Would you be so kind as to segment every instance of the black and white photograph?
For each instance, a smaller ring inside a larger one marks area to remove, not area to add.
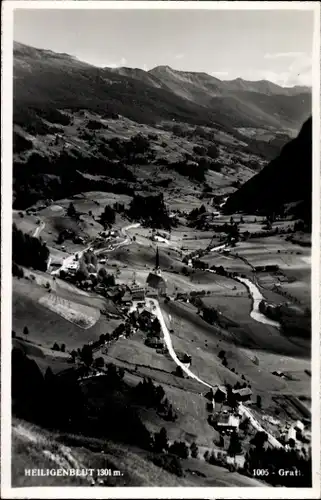
[[[224,2],[17,2],[6,1],[4,7],[2,122],[3,147],[2,176],[2,485],[4,498],[59,498],[90,498],[143,498],[181,498],[279,498],[320,498],[320,420],[319,411],[320,307],[319,288],[320,152],[320,2]]]

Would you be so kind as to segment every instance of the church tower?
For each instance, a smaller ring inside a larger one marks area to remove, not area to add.
[[[157,246],[156,253],[155,266],[155,270],[156,274],[160,276],[161,275],[161,271],[159,261],[159,251]]]

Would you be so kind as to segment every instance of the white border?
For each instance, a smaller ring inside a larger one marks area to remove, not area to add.
[[[1,387],[1,497],[6,498],[178,498],[260,498],[307,499],[320,497],[320,281],[320,136],[320,2],[261,2],[163,1],[88,1],[84,2],[66,1],[18,1],[4,0],[2,12],[2,111],[1,115],[2,135],[2,200],[1,223],[2,230],[1,287],[2,311],[1,318]],[[121,487],[117,488],[99,487],[43,487],[11,488],[11,285],[12,180],[12,79],[13,57],[13,9],[115,9],[120,10],[124,9],[213,10],[314,10],[313,83],[313,194],[312,279],[312,325],[313,329],[312,342],[312,390],[313,440],[312,444],[313,474],[313,488],[268,488],[228,487],[221,488],[211,487],[198,488],[172,487]]]

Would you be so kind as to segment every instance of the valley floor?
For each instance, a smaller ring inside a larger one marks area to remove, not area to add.
[[[224,456],[226,463],[242,464],[255,432],[265,430],[271,447],[283,447],[282,432],[309,413],[311,373],[310,340],[283,334],[277,321],[270,321],[258,312],[258,296],[277,304],[293,300],[302,310],[310,306],[310,249],[288,241],[281,235],[240,241],[227,252],[210,231],[195,230],[181,224],[169,233],[160,230],[157,238],[149,229],[118,215],[114,227],[117,234],[105,246],[97,245],[96,238],[101,228],[97,222],[89,223],[95,204],[89,200],[98,200],[102,206],[107,200],[101,193],[87,193],[74,203],[84,214],[81,232],[88,240],[83,244],[66,241],[63,248],[56,241],[61,227],[75,227],[71,218],[61,216],[70,200],[61,200],[37,213],[37,217],[13,215],[17,226],[35,237],[45,239],[50,250],[50,263],[47,272],[24,270],[24,278],[13,278],[13,345],[36,362],[43,374],[49,366],[55,374],[74,368],[69,354],[89,343],[97,342],[102,335],[110,334],[137,308],[137,301],[133,301],[130,309],[97,292],[86,290],[59,277],[61,270],[65,270],[88,249],[92,248],[98,259],[97,267],[115,275],[117,285],[132,285],[132,281],[144,288],[149,273],[154,266],[156,246],[159,250],[162,275],[166,284],[166,298],[154,297],[147,298],[143,308],[159,319],[165,348],[157,349],[146,345],[146,332],[138,328],[128,337],[121,335],[118,340],[95,347],[94,356],[125,370],[125,381],[131,388],[147,377],[162,387],[177,416],[177,421],[167,421],[150,409],[140,408],[140,417],[148,429],[155,434],[162,426],[166,429],[169,441],[195,442],[200,452],[198,460],[190,458],[183,461],[184,477],[179,478],[152,464],[148,453],[110,443],[110,449],[104,448],[104,460],[123,465],[127,471],[120,483],[126,485],[254,486],[262,484],[254,479],[204,462],[205,451]],[[78,461],[86,466],[103,462],[100,454],[89,450],[86,443],[69,448],[56,443],[56,437],[17,420],[13,424],[13,481],[17,486],[32,485],[27,478],[22,479],[21,470],[29,463],[64,463],[68,466]],[[242,435],[242,454],[234,459],[228,458],[229,437],[219,447],[220,433],[207,422],[213,412],[208,410],[205,394],[211,388],[245,383],[251,388],[252,400],[240,404],[238,411],[242,418],[248,417],[251,425],[247,435]],[[232,276],[186,266],[182,261],[185,255],[203,250],[201,260],[211,267],[223,266]],[[202,316],[202,307],[216,308],[220,320],[209,324]],[[256,231],[258,223],[248,215],[240,230]],[[255,272],[253,268],[264,265],[278,265],[278,271]],[[200,296],[202,306],[196,306],[192,299],[193,294]],[[52,350],[54,343],[65,344],[64,350]],[[48,477],[42,485],[56,484],[56,479]],[[181,361],[183,353],[191,357],[189,365]],[[177,365],[183,370],[183,377],[176,374]],[[225,216],[221,216],[220,224],[227,222]],[[79,479],[79,484],[86,484],[86,479]],[[227,363],[222,363],[222,352]],[[28,335],[22,332],[28,326]]]

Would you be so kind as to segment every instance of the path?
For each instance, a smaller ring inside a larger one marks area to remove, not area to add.
[[[41,231],[45,228],[45,224],[44,222],[40,222],[42,223],[36,228],[34,232],[33,237],[37,238],[40,235]]]

